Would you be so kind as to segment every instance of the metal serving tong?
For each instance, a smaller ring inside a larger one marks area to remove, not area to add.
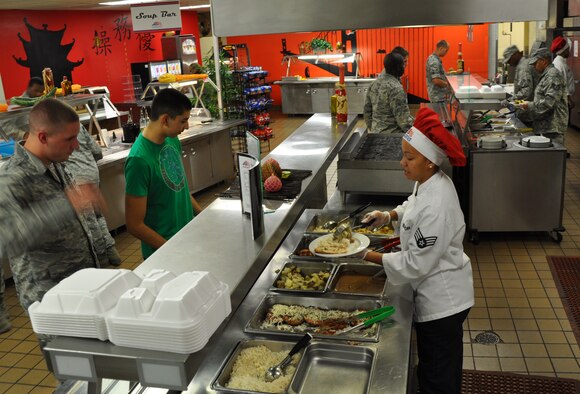
[[[361,313],[351,317],[351,319],[355,319],[368,318],[368,319],[352,327],[350,327],[340,332],[341,335],[364,327],[368,327],[385,319],[395,313],[395,306],[386,306],[379,308]]]
[[[331,220],[327,222],[322,225],[322,228],[326,230],[333,230],[339,226],[339,225],[352,218],[363,211],[371,205],[371,201],[353,211],[344,218],[336,222],[332,220]]]

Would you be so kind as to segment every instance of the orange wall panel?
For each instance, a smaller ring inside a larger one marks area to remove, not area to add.
[[[457,61],[458,43],[462,43],[462,52],[467,70],[487,77],[488,41],[488,25],[474,25],[473,42],[467,40],[467,26],[447,26],[412,28],[392,28],[357,30],[357,50],[360,54],[359,75],[365,77],[374,76],[382,71],[384,54],[377,54],[379,48],[389,52],[396,46],[404,46],[410,53],[406,74],[409,80],[408,93],[427,99],[425,72],[425,61],[434,50],[437,42],[443,38],[450,43],[449,53],[442,59],[445,69],[456,68]],[[282,64],[282,38],[286,39],[288,51],[298,54],[300,41],[310,41],[321,33],[288,33],[284,34],[259,35],[231,37],[227,40],[229,44],[243,43],[248,44],[252,66],[261,66],[270,72],[269,80],[275,81],[286,75],[286,64]],[[329,72],[299,60],[291,62],[289,75],[304,75],[307,65],[312,77],[333,76]],[[328,33],[328,39],[333,46],[340,40],[341,34],[337,31]],[[274,85],[272,96],[275,105],[280,105],[280,88]],[[348,47],[347,52],[352,50]]]

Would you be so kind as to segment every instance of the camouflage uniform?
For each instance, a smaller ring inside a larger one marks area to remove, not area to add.
[[[448,89],[439,87],[434,84],[432,80],[434,78],[440,79],[446,81],[445,71],[444,70],[441,59],[439,56],[434,53],[428,57],[426,65],[426,75],[428,95],[431,102],[442,102],[446,101],[446,97],[448,94]]]
[[[67,230],[61,227],[61,223],[74,219],[74,212],[70,204],[64,204],[59,200],[41,200],[33,203],[23,208],[15,204],[13,190],[30,190],[26,193],[33,193],[32,187],[35,181],[35,177],[25,176],[16,177],[9,175],[0,175],[0,261],[10,254],[17,255],[22,253],[47,233]],[[0,332],[10,329],[9,315],[4,306],[4,299],[5,287],[2,267],[0,265]]]
[[[72,175],[76,184],[93,184],[98,186],[99,182],[99,170],[96,161],[103,157],[101,148],[93,139],[85,127],[82,124],[78,135],[79,148],[73,152],[65,163],[67,169]],[[109,264],[109,259],[107,255],[107,250],[115,247],[115,242],[109,233],[107,224],[105,218],[101,214],[91,215],[86,217],[89,228],[91,232],[94,243],[94,247],[101,265],[105,265]]]
[[[374,133],[404,133],[413,125],[413,119],[410,113],[407,100],[407,96],[403,88],[399,79],[387,73],[383,70],[375,82],[373,82],[367,94],[364,109],[364,119],[369,130]]]
[[[560,72],[550,63],[541,75],[537,86],[536,87],[533,102],[529,102],[528,107],[524,112],[531,116],[533,124],[534,133],[538,134],[543,133],[558,133],[559,135],[556,139],[556,141],[563,144],[563,137],[567,128],[568,120],[567,89],[566,84]]]
[[[75,186],[61,163],[52,163],[47,167],[37,158],[17,143],[14,155],[0,169],[0,175],[23,179],[2,192],[1,218],[2,224],[1,232],[9,232],[7,240],[2,233],[2,253],[8,256],[17,291],[21,304],[26,311],[34,301],[39,301],[46,292],[64,278],[81,269],[98,266],[96,255],[93,248],[91,236],[84,215],[75,215],[64,192],[65,188]],[[26,213],[21,218],[20,212]],[[3,226],[6,221],[9,226]]]
[[[534,90],[538,82],[539,76],[535,70],[533,65],[529,64],[529,58],[522,57],[517,65],[514,80],[514,98],[518,100],[533,101],[534,97]]]

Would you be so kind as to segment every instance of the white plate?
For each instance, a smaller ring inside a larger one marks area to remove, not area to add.
[[[317,238],[312,241],[309,246],[309,250],[314,254],[318,256],[330,258],[337,258],[349,256],[360,252],[367,248],[370,243],[370,239],[366,236],[362,234],[357,233],[353,233],[352,235],[354,242],[351,242],[350,246],[347,248],[347,252],[342,254],[330,254],[316,253],[315,250],[320,242],[324,240],[332,238],[333,234],[331,233]]]

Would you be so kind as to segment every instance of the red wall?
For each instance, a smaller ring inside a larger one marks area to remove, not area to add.
[[[453,26],[414,28],[393,28],[357,30],[357,51],[361,53],[362,59],[359,64],[359,75],[367,77],[382,72],[384,54],[377,54],[377,49],[384,49],[388,52],[397,45],[404,46],[410,53],[409,62],[406,73],[409,79],[409,93],[427,99],[425,72],[425,60],[434,51],[436,43],[443,38],[450,43],[449,53],[442,59],[445,69],[456,68],[458,43],[462,42],[462,51],[467,71],[487,77],[488,41],[488,25],[474,25],[473,42],[467,41],[467,26]],[[261,66],[270,72],[269,80],[275,81],[286,75],[286,64],[281,64],[282,37],[286,39],[287,49],[297,55],[300,42],[310,40],[320,33],[288,33],[284,34],[258,35],[231,37],[227,40],[229,44],[242,43],[248,44],[252,66]],[[304,75],[305,66],[309,67],[311,77],[332,76],[327,71],[299,60],[291,64],[290,75]],[[275,105],[280,105],[280,88],[274,85],[272,96]],[[340,39],[340,32],[330,32],[328,38],[334,46]],[[347,47],[347,52],[352,51]]]
[[[36,11],[2,10],[0,14],[0,24],[3,28],[4,32],[0,41],[0,72],[7,99],[21,94],[25,89],[30,76],[29,69],[17,64],[13,57],[27,58],[22,43],[17,36],[19,32],[26,41],[30,40],[28,30],[24,22],[25,17],[34,28],[42,29],[44,24],[48,24],[48,30],[61,30],[67,24],[62,41],[63,45],[76,41],[68,57],[68,61],[75,62],[84,58],[83,64],[74,69],[72,73],[73,82],[85,86],[107,86],[111,93],[111,97],[114,102],[125,102],[122,84],[123,77],[131,75],[130,64],[134,62],[162,60],[161,39],[162,32],[156,32],[150,46],[154,51],[141,50],[137,34],[131,31],[130,40],[127,34],[122,41],[115,37],[115,19],[126,16],[130,27],[131,19],[129,11]],[[197,48],[199,48],[198,18],[196,12],[188,11],[182,13],[182,34],[193,34],[197,40]],[[109,38],[111,52],[106,54],[96,54],[93,48],[95,31],[105,31]]]

